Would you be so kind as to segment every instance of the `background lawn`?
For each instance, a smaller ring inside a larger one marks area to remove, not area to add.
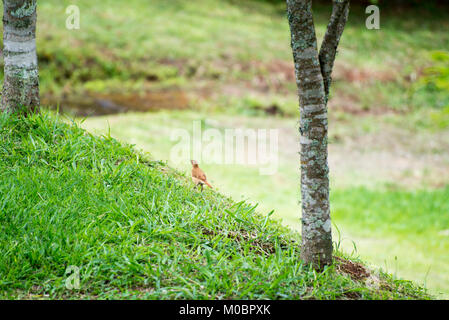
[[[214,188],[238,201],[245,200],[258,205],[257,209],[263,216],[274,210],[272,217],[281,220],[284,225],[298,231],[300,227],[298,102],[284,1],[222,0],[129,0],[75,1],[81,12],[80,30],[67,30],[65,9],[73,0],[47,0],[39,3],[37,39],[42,104],[84,121],[82,127],[93,133],[108,134],[147,152],[188,176],[190,170],[189,157],[173,161],[171,153],[177,142],[170,139],[175,129],[185,129],[191,132],[194,122],[200,120],[203,128],[223,130],[231,128],[276,129],[279,137],[278,169],[275,175],[260,176],[258,166],[201,164]],[[358,256],[373,266],[392,273],[398,278],[412,279],[440,297],[449,298],[449,84],[449,11],[447,7],[381,5],[381,30],[365,29],[365,7],[353,2],[348,25],[343,35],[335,64],[329,109],[329,158],[335,247]],[[318,39],[322,39],[332,9],[326,2],[313,1]]]

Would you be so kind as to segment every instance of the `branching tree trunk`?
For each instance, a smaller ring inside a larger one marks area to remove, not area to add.
[[[334,0],[331,18],[319,53],[317,49],[317,43],[312,13],[312,0],[287,0],[287,13],[291,34],[291,40],[300,105],[301,178],[302,216],[302,248],[301,257],[305,263],[312,264],[319,269],[332,263],[332,254],[333,248],[331,230],[329,191],[327,139],[328,126],[327,105],[332,70],[338,44],[348,17],[349,9],[349,0]]]
[[[22,111],[26,113],[36,111],[38,111],[40,105],[38,71],[35,36],[36,24],[36,12],[37,0],[3,0],[4,13],[3,17],[4,69],[4,79],[2,95],[1,108],[9,112]]]

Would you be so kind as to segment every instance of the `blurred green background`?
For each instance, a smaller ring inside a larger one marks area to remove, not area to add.
[[[130,0],[126,1],[48,0],[39,2],[37,40],[42,104],[83,120],[83,127],[95,133],[109,132],[120,140],[128,142],[188,174],[190,162],[171,163],[170,153],[176,142],[170,139],[174,129],[192,130],[192,121],[201,120],[203,128],[232,128],[279,129],[279,169],[275,175],[260,176],[258,166],[202,164],[210,181],[220,192],[258,204],[263,215],[274,209],[273,217],[298,230],[300,226],[298,102],[284,1],[240,0]],[[449,297],[449,8],[443,1],[353,1],[349,21],[343,36],[335,64],[329,109],[329,159],[331,174],[331,195],[335,245],[362,258],[373,266],[394,273],[395,277],[415,280],[443,298]],[[314,12],[318,38],[322,39],[331,11],[330,1],[314,1]],[[367,30],[365,8],[370,2],[380,5],[380,30]],[[73,3],[80,8],[80,30],[66,29],[66,8]]]

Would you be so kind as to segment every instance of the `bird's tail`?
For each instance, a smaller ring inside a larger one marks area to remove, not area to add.
[[[204,181],[206,185],[210,187],[210,188],[214,188],[206,181]]]

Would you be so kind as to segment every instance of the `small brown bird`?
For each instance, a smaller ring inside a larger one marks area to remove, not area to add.
[[[199,168],[197,161],[193,160],[191,160],[192,166],[192,171],[191,173],[192,179],[195,184],[195,189],[199,184],[201,187],[201,192],[203,189],[203,185],[205,184],[211,188],[213,187],[208,183],[205,173]]]

